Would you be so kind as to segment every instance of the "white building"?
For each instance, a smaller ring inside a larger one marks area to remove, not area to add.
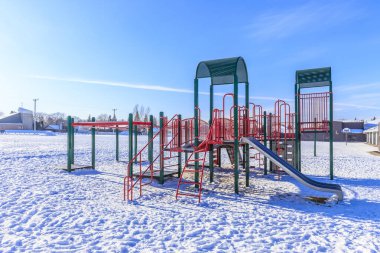
[[[379,152],[380,150],[380,139],[379,134],[380,122],[379,125],[375,127],[370,128],[364,131],[364,132],[366,135],[367,143],[379,147]]]
[[[29,110],[23,108],[19,108],[17,113],[13,113],[7,116],[0,118],[0,130],[32,130],[33,128],[33,112]]]

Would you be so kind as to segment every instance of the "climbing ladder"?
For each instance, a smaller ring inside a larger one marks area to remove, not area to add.
[[[165,143],[162,141],[166,138],[165,134],[169,125],[173,123],[177,119],[178,115],[174,115],[169,121],[165,120],[163,126],[143,148],[129,161],[127,168],[126,176],[124,178],[124,186],[123,190],[124,200],[133,200],[133,192],[134,188],[139,187],[140,196],[142,196],[142,190],[143,186],[151,184],[153,181],[153,177],[155,172],[160,172],[161,169],[163,169],[162,164],[160,164],[161,168],[156,170],[154,166],[155,161],[160,161],[160,163],[166,159],[172,159],[171,154],[168,158],[164,156],[165,150],[170,147],[174,145],[173,143],[178,140],[178,132],[173,134],[170,140]],[[160,143],[162,146],[159,153],[150,163],[146,164],[142,157],[143,152],[147,150],[149,145],[152,145],[153,141],[160,136]],[[135,166],[139,168],[137,173],[133,173],[133,167]],[[143,182],[143,178],[148,178],[147,182]]]
[[[186,161],[178,182],[176,193],[176,200],[180,196],[185,196],[194,197],[198,198],[199,203],[201,199],[203,178],[207,154],[212,144],[221,144],[220,137],[223,131],[220,131],[223,118],[220,120],[219,115],[220,110],[214,109],[213,113],[214,115],[213,121],[209,129],[209,131],[206,137],[198,147],[194,147],[194,149]],[[181,185],[194,185],[197,192],[193,192],[185,191],[181,190]],[[194,173],[199,176],[193,181],[188,181],[184,179],[184,175],[188,173]],[[192,167],[193,163],[199,163],[199,167]],[[196,153],[198,156],[197,158]]]

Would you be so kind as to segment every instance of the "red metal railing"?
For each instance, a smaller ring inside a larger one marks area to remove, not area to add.
[[[133,200],[133,190],[136,185],[139,185],[140,195],[141,197],[142,193],[142,186],[146,185],[151,184],[153,180],[154,168],[154,163],[163,155],[164,151],[167,146],[171,145],[172,141],[175,140],[175,136],[166,144],[162,148],[161,146],[160,152],[157,157],[153,159],[152,163],[151,163],[143,170],[143,165],[142,154],[155,139],[166,132],[168,125],[172,123],[176,119],[177,115],[174,115],[169,121],[165,120],[164,123],[163,128],[153,136],[153,137],[129,162],[127,168],[127,174],[124,178],[124,189],[123,187],[124,200],[128,199],[129,200]],[[133,179],[134,175],[130,175],[131,166],[136,166],[136,163],[139,168],[139,173],[136,180]],[[145,183],[142,183],[143,176],[149,171],[150,171],[149,181]]]
[[[321,93],[298,94],[299,102],[299,109],[300,121],[299,119],[301,131],[328,131],[329,127],[329,99],[332,93],[328,92],[319,92]]]
[[[250,117],[249,118],[249,129],[248,136],[251,136],[256,138],[257,139],[262,140],[264,135],[263,121],[264,117],[262,107],[261,105],[257,105],[253,103],[249,103],[252,105],[252,113]]]

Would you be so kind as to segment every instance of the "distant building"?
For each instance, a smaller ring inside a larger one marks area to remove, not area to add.
[[[63,131],[63,125],[61,124],[51,124],[53,125],[48,125],[45,129],[45,130],[49,130],[55,132],[59,132]]]
[[[364,132],[366,135],[366,142],[371,145],[375,145],[375,146],[379,147],[379,152],[380,150],[380,139],[379,132],[380,124],[379,122],[378,126],[373,127],[366,130]]]
[[[33,128],[33,112],[29,110],[22,108],[18,108],[18,112],[17,113],[13,113],[7,116],[0,118],[0,130],[32,130]]]
[[[342,141],[346,141],[346,134],[342,132],[344,128],[346,128],[350,129],[350,133],[347,134],[347,140],[347,141],[352,142],[365,142],[366,140],[366,136],[364,133],[364,121],[355,121],[351,122],[347,121],[334,121],[333,124],[333,141],[337,142]],[[329,134],[327,131],[326,133],[320,132],[321,133],[317,133],[317,141],[329,141]],[[314,133],[303,133],[301,138],[305,141],[310,141],[314,140]]]

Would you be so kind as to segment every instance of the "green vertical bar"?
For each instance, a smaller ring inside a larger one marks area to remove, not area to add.
[[[134,156],[136,157],[137,155],[138,145],[137,147],[138,143],[138,129],[136,124],[133,129],[134,129]],[[135,163],[137,163],[137,159],[135,161]]]
[[[316,157],[316,143],[317,137],[316,122],[316,118],[314,118],[314,157]]]
[[[75,141],[74,136],[74,128],[71,123],[70,127],[71,137],[71,163],[74,164],[75,162],[75,158],[74,153],[75,155],[74,149],[75,151],[74,146]],[[74,119],[72,117],[71,122],[72,123],[74,123]]]
[[[210,177],[210,182],[211,184],[214,180],[214,163],[213,150],[214,148],[212,144],[210,147],[209,155],[209,159]],[[213,97],[214,93],[214,89],[212,83],[210,85],[210,109],[209,124],[210,128],[211,128],[213,120],[213,113],[214,101]]]
[[[128,139],[129,157],[129,162],[131,162],[133,158],[133,114],[131,113],[129,114],[128,123],[128,135],[129,133]],[[129,176],[132,177],[133,175],[133,161],[130,165],[130,167]]]
[[[68,116],[67,119],[67,169],[70,173],[72,164],[71,157],[71,140],[72,142],[71,133],[71,124],[72,124],[71,120],[72,120],[71,116]]]
[[[153,164],[153,140],[152,142],[153,136],[153,126],[154,128],[153,119],[153,115],[150,115],[150,122],[151,124],[148,133],[148,140],[149,144],[148,149],[148,159],[150,164]]]
[[[115,130],[116,138],[116,161],[119,161],[119,129],[117,126]]]
[[[333,180],[334,179],[333,166],[333,95],[332,88],[332,84],[331,82],[329,87],[330,97],[330,109],[329,107],[330,113],[329,125],[330,135],[329,137],[330,141],[330,176],[330,180]]]
[[[194,79],[194,111],[195,119],[194,126],[195,136],[194,143],[195,149],[198,147],[199,143],[199,132],[198,119],[199,121],[198,108],[199,104],[198,97],[198,79]],[[199,181],[199,163],[198,161],[199,157],[199,153],[195,153],[194,156],[195,161],[194,164],[195,173],[194,177],[196,178],[194,180],[197,184]],[[199,188],[199,187],[196,183],[195,188]]]
[[[301,151],[302,145],[302,134],[300,124],[298,124],[299,129],[298,134],[298,168],[300,172],[302,169],[302,149]],[[300,114],[300,100],[298,97],[298,113],[299,119],[298,117],[298,122],[301,123]],[[298,94],[300,95],[301,92],[299,86],[298,89]]]
[[[264,137],[263,135],[264,139],[264,146],[267,147],[267,115],[266,111],[264,111],[263,127]],[[267,175],[267,158],[268,157],[264,156],[264,175]]]
[[[179,150],[180,150],[182,142],[182,131],[181,133],[182,127],[182,118],[180,114],[178,116],[178,146]],[[182,168],[182,152],[178,152],[178,178],[180,177]]]
[[[272,113],[269,113],[269,125],[268,123],[269,127],[269,149],[273,151],[273,147],[272,132]],[[269,163],[269,169],[272,173],[273,169],[273,164],[271,160]]]
[[[298,152],[299,134],[299,130],[298,113],[298,101],[299,97],[298,94],[297,83],[295,83],[295,121],[295,143],[293,152],[295,153],[294,156],[294,165],[299,171],[298,160]],[[297,79],[297,76],[296,77]]]
[[[91,130],[92,140],[92,168],[95,169],[95,127],[93,126]],[[92,117],[92,122],[95,122],[95,117]]]
[[[239,177],[239,141],[238,137],[239,133],[238,124],[238,95],[239,97],[238,88],[238,82],[236,74],[234,76],[234,99],[233,97],[234,105],[234,185],[235,193],[238,194],[239,192],[239,187],[238,183]]]
[[[250,165],[250,150],[248,144],[244,144],[243,148],[245,149],[245,158],[244,156],[245,163],[244,163],[246,175],[246,187],[249,187],[249,183]],[[248,128],[249,120],[249,84],[247,81],[245,84],[245,106],[247,110],[246,114],[246,120],[245,127]],[[245,129],[245,136],[247,136],[248,130],[249,129]],[[246,124],[247,122],[248,124]]]
[[[163,150],[164,146],[164,139],[163,122],[164,113],[162,112],[160,112],[160,117],[159,121],[160,129],[160,175],[159,182],[160,184],[164,184],[164,153],[165,151]]]

